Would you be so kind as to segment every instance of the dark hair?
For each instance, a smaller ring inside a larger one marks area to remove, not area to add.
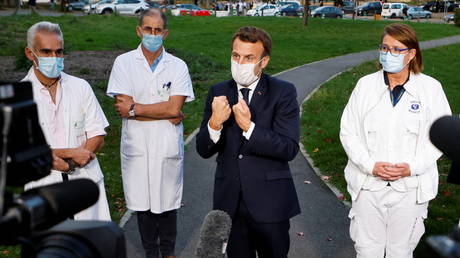
[[[168,21],[167,22],[167,17],[160,9],[156,8],[151,8],[143,11],[142,12],[139,18],[139,26],[141,26],[143,25],[144,17],[148,16],[153,17],[157,16],[159,15],[163,21],[163,29],[167,29]]]
[[[263,30],[256,27],[250,26],[245,26],[247,27],[242,27],[237,30],[237,31],[234,35],[232,41],[232,45],[236,38],[237,38],[244,42],[248,42],[255,43],[259,41],[263,44],[264,49],[263,56],[261,57],[270,56],[271,52],[272,41],[271,38],[267,32]]]
[[[396,23],[385,26],[381,39],[381,43],[386,35],[390,36],[403,44],[408,48],[416,50],[416,54],[414,58],[410,61],[409,65],[409,69],[415,74],[420,73],[423,69],[423,62],[418,40],[416,34],[415,30],[411,27],[404,24]]]

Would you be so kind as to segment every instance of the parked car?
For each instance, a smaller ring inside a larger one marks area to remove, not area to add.
[[[301,16],[303,13],[303,9],[298,5],[289,4],[281,7],[279,7],[279,12],[278,10],[275,14],[275,16]]]
[[[408,18],[411,19],[420,18],[424,18],[428,19],[432,17],[432,13],[429,11],[425,10],[421,7],[410,7],[407,12]]]
[[[365,16],[375,14],[381,14],[382,10],[382,6],[380,2],[367,2],[362,5],[357,7],[357,14],[360,15]]]
[[[107,14],[111,14],[115,12],[115,6],[117,2],[117,0],[111,2],[109,1],[98,4],[95,8],[95,12],[96,14],[100,14],[104,15]]]
[[[192,4],[178,4],[175,9],[173,9],[171,10],[171,14],[174,16],[186,15],[199,16],[209,16],[211,15],[211,11],[207,10],[201,8],[196,5]]]
[[[144,0],[117,0],[117,2],[115,6],[115,11],[120,14],[131,14],[131,15],[135,14],[139,14],[144,10],[150,9],[150,5]]]
[[[337,18],[343,18],[344,12],[340,9],[336,7],[328,6],[324,6],[315,9],[311,12],[311,16],[314,17],[318,17]]]
[[[382,17],[387,18],[404,18],[405,16],[404,9],[407,11],[409,7],[408,8],[407,4],[401,3],[386,3],[384,4],[383,4],[381,13]]]
[[[66,5],[66,10],[68,11],[79,10],[83,10],[84,7],[88,4],[89,4],[87,0],[69,0],[68,4],[67,2]]]
[[[95,13],[96,13],[96,7],[101,4],[109,4],[113,2],[115,0],[102,0],[100,1],[92,4],[88,4],[83,7],[83,11],[88,14]]]
[[[354,13],[355,11],[356,3],[353,1],[343,1],[342,9],[344,13]]]
[[[443,17],[443,18],[446,23],[453,22],[454,22],[455,15],[453,14],[449,14]]]
[[[424,10],[427,10],[433,12],[443,12],[445,8],[446,8],[448,12],[453,12],[455,8],[457,8],[460,6],[454,1],[428,1],[423,7]]]
[[[277,6],[272,4],[263,4],[263,5],[256,7],[258,8],[248,10],[246,14],[248,16],[274,16],[275,14],[278,10]]]

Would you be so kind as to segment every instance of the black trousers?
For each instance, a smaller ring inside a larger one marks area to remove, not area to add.
[[[232,226],[227,250],[228,258],[256,258],[256,253],[258,258],[286,258],[289,251],[290,242],[289,231],[290,226],[289,219],[278,223],[257,223],[252,219],[242,198],[240,198],[236,215],[232,222]]]
[[[147,211],[137,211],[138,226],[142,242],[147,258],[156,258],[160,257],[159,251],[162,257],[167,256],[174,256],[177,231],[177,210],[168,211],[160,214],[154,214],[149,210]]]

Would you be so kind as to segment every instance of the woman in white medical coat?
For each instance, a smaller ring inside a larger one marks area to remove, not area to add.
[[[376,258],[381,257],[392,257],[399,258],[410,257],[424,232],[424,220],[427,216],[428,201],[437,195],[438,181],[437,160],[442,154],[431,143],[428,135],[430,126],[437,118],[451,113],[449,105],[440,83],[433,78],[421,73],[423,66],[422,57],[415,31],[409,26],[402,24],[392,24],[385,27],[380,44],[380,64],[383,69],[363,77],[359,80],[344,110],[341,121],[340,139],[349,159],[345,171],[348,191],[352,198],[352,207],[350,211],[350,235],[355,244],[358,257]]]

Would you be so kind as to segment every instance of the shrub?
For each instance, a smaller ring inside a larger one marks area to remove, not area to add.
[[[460,8],[457,8],[455,11],[454,22],[456,26],[460,27]]]

